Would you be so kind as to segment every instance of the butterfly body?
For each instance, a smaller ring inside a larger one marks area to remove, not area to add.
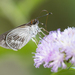
[[[38,26],[39,22],[37,19],[35,19],[26,24],[24,24],[15,28],[16,29],[13,29],[1,35],[0,36],[0,46],[1,46],[8,49],[12,49],[16,51],[16,50],[20,49],[28,43],[30,39],[36,36],[38,32],[41,32],[41,30]]]

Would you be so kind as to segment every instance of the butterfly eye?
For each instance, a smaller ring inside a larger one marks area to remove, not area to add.
[[[35,24],[36,23],[35,20],[31,20],[31,24]]]
[[[34,20],[33,24],[37,23],[35,22]]]

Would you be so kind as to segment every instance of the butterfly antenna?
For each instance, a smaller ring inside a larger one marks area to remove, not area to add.
[[[46,16],[47,16],[53,13],[48,13],[42,16],[37,17],[36,19]]]
[[[47,25],[48,15],[53,14],[51,13],[50,13],[46,10],[42,10],[40,13],[40,14],[44,11],[48,13],[42,16],[38,17],[37,18],[37,19],[42,17],[47,16],[46,21],[45,27],[47,31]]]

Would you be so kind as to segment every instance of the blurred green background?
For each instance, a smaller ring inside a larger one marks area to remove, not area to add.
[[[34,19],[38,16],[41,11],[45,9],[46,10],[53,13],[52,15],[49,15],[47,23],[47,29],[48,31],[57,30],[58,28],[62,28],[60,29],[63,30],[69,26],[73,27],[74,25],[75,27],[75,0],[0,0],[0,34],[1,34],[16,27],[20,25],[28,22],[33,19]],[[34,62],[32,56],[35,56],[31,53],[34,52],[35,52],[37,47],[36,47],[35,43],[30,40],[27,45],[22,48],[21,50],[17,51],[15,51],[7,49],[0,47],[0,75],[47,75],[45,74],[50,75],[52,74],[50,70],[51,69],[45,68],[42,67],[44,66],[40,66],[40,68],[36,69],[34,66]],[[46,17],[43,17],[39,19],[39,21],[45,23],[46,19]],[[46,12],[42,12],[40,16],[46,14]],[[40,24],[39,26],[41,26]]]

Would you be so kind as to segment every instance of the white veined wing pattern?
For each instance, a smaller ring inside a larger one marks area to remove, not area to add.
[[[31,35],[29,32],[29,28],[27,27],[23,28],[17,28],[9,32],[6,37],[6,43],[11,49],[16,50],[20,49],[25,45],[26,45],[31,38],[32,33]]]

